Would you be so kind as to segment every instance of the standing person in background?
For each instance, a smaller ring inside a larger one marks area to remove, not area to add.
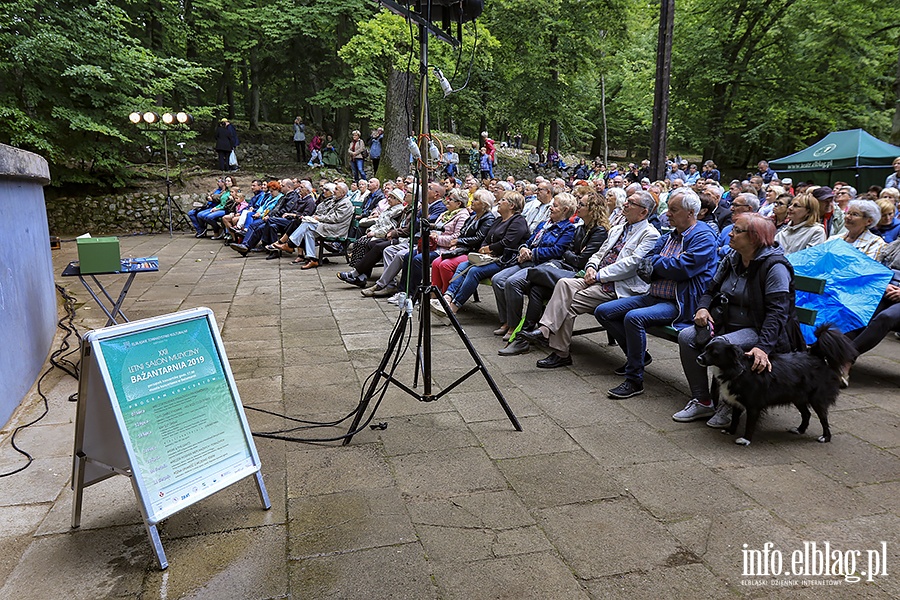
[[[223,171],[230,170],[229,165],[229,159],[230,153],[234,150],[238,143],[235,128],[230,123],[227,118],[222,118],[216,128],[215,135],[215,147],[218,157],[218,170]]]
[[[456,153],[454,144],[447,144],[445,152],[442,157],[442,163],[444,166],[444,170],[449,177],[456,177],[458,171],[459,155]]]
[[[297,157],[297,163],[307,161],[306,153],[307,149],[306,147],[305,126],[301,117],[297,116],[293,124],[293,140],[296,147]]]
[[[885,184],[884,188],[895,188],[900,189],[900,157],[896,157],[893,161],[892,166],[894,172],[886,178]]]
[[[481,155],[477,142],[471,142],[471,147],[469,151],[469,167],[472,175],[477,178],[480,176],[480,161]]]
[[[372,161],[373,169],[373,176],[377,174],[379,164],[382,153],[382,146],[384,131],[382,127],[378,127],[371,134],[369,141],[369,155]]]
[[[715,163],[711,159],[704,162],[702,171],[701,176],[706,179],[710,179],[720,183],[721,175]]]
[[[487,131],[481,132],[481,136],[484,142],[484,146],[490,159],[490,178],[494,179],[494,173],[493,169],[496,163],[496,148],[494,140],[489,137]]]
[[[313,136],[309,144],[309,149],[311,154],[309,162],[307,163],[309,167],[318,166],[323,166],[323,158],[321,150],[322,149],[323,141],[321,137],[317,132],[313,132]]]
[[[765,160],[760,160],[758,163],[758,172],[754,175],[761,177],[765,184],[769,184],[773,178],[778,178],[777,173],[769,167],[769,163]]]
[[[480,176],[483,181],[487,181],[492,178],[491,169],[491,160],[486,148],[482,147],[480,150]]]
[[[354,180],[364,179],[368,179],[364,170],[364,160],[367,154],[365,144],[361,139],[361,135],[359,130],[354,130],[351,134],[351,142],[347,151],[350,163],[352,176]]]

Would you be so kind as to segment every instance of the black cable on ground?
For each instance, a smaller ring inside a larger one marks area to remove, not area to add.
[[[369,427],[380,404],[386,393],[390,382],[386,377],[373,392],[373,397],[377,398],[368,417],[355,431],[351,431],[341,435],[325,438],[307,438],[284,435],[302,429],[310,429],[335,426],[358,414],[362,406],[362,402],[372,377],[376,376],[379,371],[372,371],[361,386],[360,397],[360,402],[355,409],[340,419],[326,422],[308,421],[249,406],[244,407],[250,410],[284,418],[290,421],[303,424],[295,427],[280,430],[261,432],[252,432],[253,436],[262,438],[293,442],[314,444],[338,441],[350,438]],[[406,333],[404,343],[398,344],[387,376],[392,376],[409,349],[412,336],[412,327],[408,327]],[[401,314],[387,339],[392,339],[403,318]],[[386,427],[379,424],[379,430]]]
[[[80,372],[80,365],[68,359],[71,354],[81,351],[81,338],[74,324],[75,311],[74,306],[76,299],[67,293],[63,287],[57,284],[56,288],[65,301],[65,309],[66,315],[58,321],[57,327],[66,332],[58,348],[50,356],[49,361],[51,365],[41,376],[38,381],[37,390],[43,404],[43,411],[40,416],[25,424],[18,426],[13,432],[11,439],[11,445],[14,450],[26,457],[27,461],[23,466],[8,472],[0,473],[0,478],[10,476],[21,472],[28,468],[34,460],[32,455],[17,445],[16,438],[19,432],[41,421],[49,413],[49,405],[48,400],[42,389],[42,384],[45,378],[57,367],[77,380]],[[70,350],[69,338],[73,333],[78,337],[79,343],[75,349]],[[70,396],[69,400],[77,399],[77,393]]]

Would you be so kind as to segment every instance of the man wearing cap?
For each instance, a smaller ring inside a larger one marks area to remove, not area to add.
[[[834,202],[834,194],[832,188],[828,186],[821,186],[813,190],[812,194],[819,203],[819,207],[820,223],[824,226],[827,238],[844,233],[844,215],[840,208]]]
[[[782,186],[787,192],[793,196],[795,193],[793,186],[793,182],[792,178],[785,177],[781,180]]]
[[[459,155],[456,153],[454,144],[448,144],[445,148],[445,152],[443,155],[441,162],[448,177],[455,177],[458,171]]]

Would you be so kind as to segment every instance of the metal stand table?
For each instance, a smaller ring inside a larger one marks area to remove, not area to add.
[[[78,261],[70,262],[60,276],[67,277],[78,277],[91,296],[108,317],[107,326],[118,324],[117,316],[125,322],[130,322],[121,307],[137,273],[152,272],[157,272],[159,268],[158,257],[144,257],[142,258],[121,258],[121,270],[101,273],[82,274]],[[97,275],[120,274],[128,273],[128,277],[117,299],[113,299],[101,282],[97,279]],[[85,278],[90,277],[96,287],[96,292]],[[98,291],[106,300],[111,308],[98,296]]]

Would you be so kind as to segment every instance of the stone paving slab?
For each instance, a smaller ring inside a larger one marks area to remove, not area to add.
[[[69,487],[75,404],[66,399],[78,388],[73,378],[54,370],[44,383],[51,411],[17,438],[36,458],[26,472],[0,480],[0,598],[166,598],[429,599],[788,598],[900,598],[900,405],[900,343],[891,336],[859,360],[832,414],[833,442],[819,445],[816,419],[804,437],[786,433],[799,419],[792,406],[769,411],[749,448],[701,423],[679,424],[670,418],[688,399],[676,345],[650,337],[644,395],[621,401],[608,399],[605,391],[621,382],[611,371],[623,363],[622,350],[607,345],[606,333],[577,336],[572,345],[574,366],[552,370],[534,368],[544,349],[513,357],[500,357],[493,294],[485,289],[480,303],[469,303],[459,315],[463,329],[525,431],[516,432],[480,372],[443,394],[476,364],[445,319],[433,319],[433,402],[423,402],[390,384],[372,419],[386,430],[361,429],[348,447],[336,442],[314,445],[256,437],[272,509],[262,510],[252,480],[244,480],[160,523],[160,532],[171,566],[158,572],[129,480],[117,476],[86,489],[81,529],[70,530],[72,493]],[[121,238],[123,254],[161,256],[161,272],[138,277],[123,308],[135,319],[206,304],[214,310],[252,430],[272,432],[301,425],[287,417],[328,423],[355,411],[364,382],[381,360],[400,311],[384,301],[366,298],[334,277],[343,260],[307,272],[256,253],[245,259],[220,244],[180,234]],[[890,576],[855,584],[822,577],[814,581],[742,576],[743,551],[771,545],[788,555],[809,540],[865,552],[879,547],[885,540]],[[24,463],[8,442],[14,426],[39,416],[44,405],[32,394],[0,434],[0,473]],[[82,331],[105,324],[105,318],[76,282],[64,281],[78,298],[76,321]],[[418,314],[407,323],[411,344],[393,372],[398,381],[413,387]],[[351,426],[348,421],[284,433],[294,437],[341,437]],[[52,255],[58,272],[76,253],[72,244]],[[103,279],[118,290],[119,277]],[[594,326],[585,315],[577,327]]]

